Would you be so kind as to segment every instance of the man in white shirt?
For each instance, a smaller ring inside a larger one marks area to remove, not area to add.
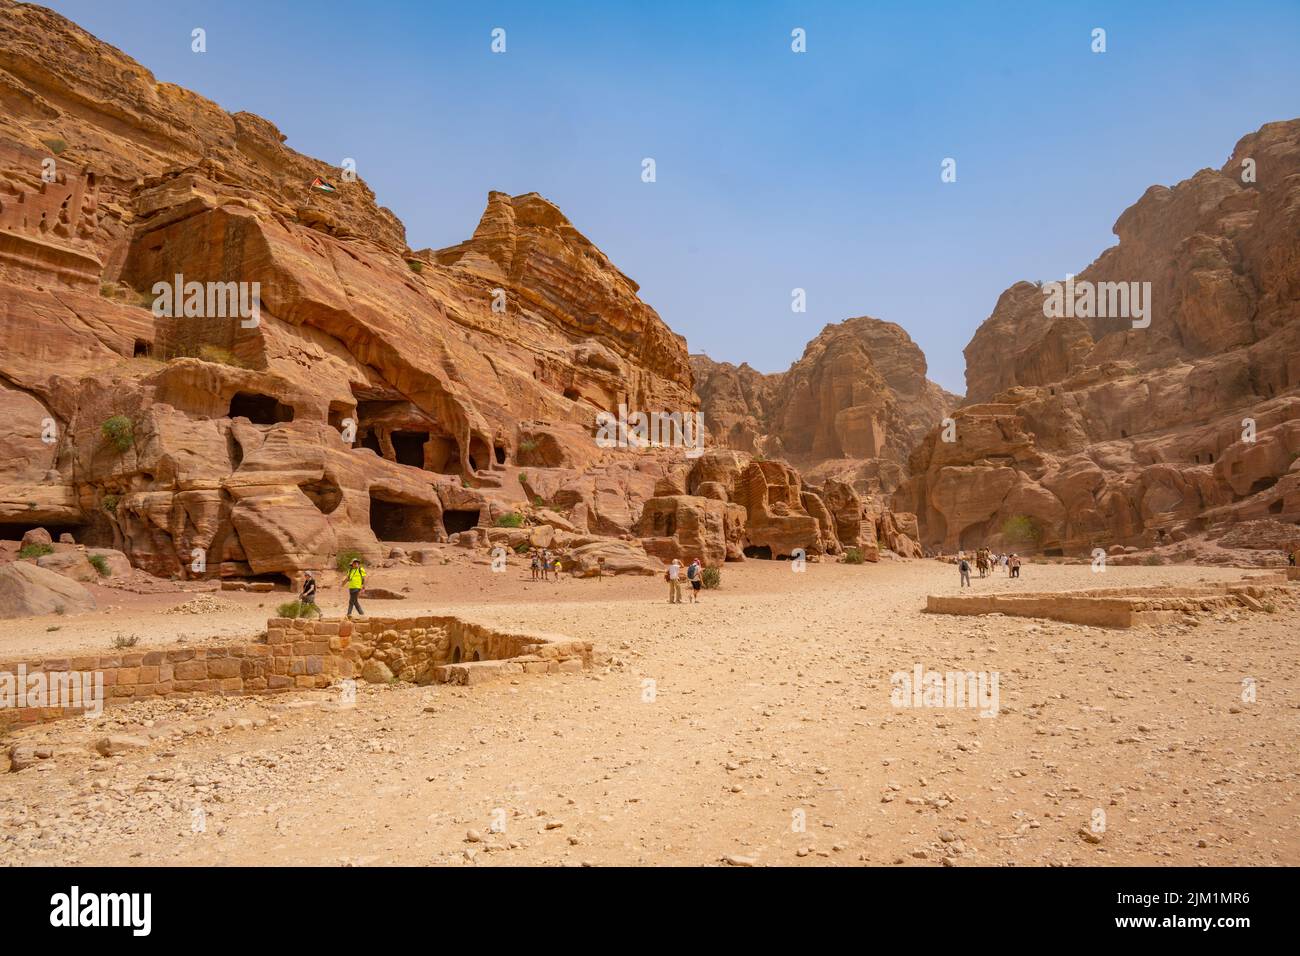
[[[681,565],[679,560],[674,558],[667,570],[666,574],[669,585],[669,603],[682,603],[682,595],[680,579],[681,573]]]

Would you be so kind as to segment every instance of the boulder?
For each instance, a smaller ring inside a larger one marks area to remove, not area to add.
[[[80,583],[54,571],[26,562],[17,562],[0,567],[0,618],[14,618],[59,613],[74,614],[94,610],[96,606],[95,599]]]

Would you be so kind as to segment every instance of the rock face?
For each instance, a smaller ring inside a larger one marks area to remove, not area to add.
[[[913,446],[961,401],[927,379],[925,356],[900,326],[869,317],[858,317],[825,328],[806,348],[803,356],[785,373],[764,376],[745,365],[718,364],[701,355],[690,357],[707,425],[716,442],[740,450],[788,457],[792,463],[821,477],[847,478],[863,489],[892,491],[905,477],[903,467]]]
[[[1219,537],[1240,521],[1267,519],[1293,524],[1300,519],[1300,165],[1300,119],[1267,125],[1241,140],[1221,170],[1204,170],[1171,188],[1152,186],[1114,225],[1119,241],[1073,280],[1079,307],[1089,292],[1121,306],[1117,283],[1151,283],[1147,316],[1060,315],[1044,302],[1053,290],[1022,281],[1006,291],[966,349],[969,405],[955,414],[955,429],[935,428],[910,456],[911,479],[894,498],[896,507],[919,515],[923,542],[950,549],[982,545],[1075,554],[1113,546],[1160,547],[1200,536]]]
[[[82,585],[60,573],[22,561],[0,566],[0,618],[11,618],[58,613],[79,613],[96,609],[95,599]]]
[[[690,411],[696,404],[685,345],[637,295],[637,287],[542,196],[492,193],[473,237],[451,249],[411,251],[398,221],[361,181],[292,151],[272,124],[249,114],[229,114],[199,96],[158,81],[138,64],[46,9],[0,0],[0,314],[7,332],[0,354],[0,404],[10,425],[0,443],[0,531],[13,538],[35,525],[125,552],[135,564],[159,575],[289,575],[350,547],[375,557],[381,540],[439,541],[487,505],[502,470],[539,453],[580,473],[603,457],[590,438],[596,411],[618,407]],[[613,502],[600,475],[565,490],[596,528],[626,530],[636,521],[623,494]],[[337,187],[331,194],[311,188],[317,177]]]

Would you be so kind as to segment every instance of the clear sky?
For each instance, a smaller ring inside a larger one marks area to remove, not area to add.
[[[248,110],[272,120],[298,151],[333,162],[355,157],[360,175],[404,222],[412,248],[447,246],[470,236],[491,189],[546,195],[640,287],[642,295],[696,352],[767,371],[783,371],[826,324],[864,313],[900,323],[924,349],[932,378],[956,393],[965,392],[963,348],[1005,287],[1020,279],[1050,279],[1081,270],[1112,242],[1113,221],[1153,183],[1170,184],[1225,161],[1238,137],[1266,122],[1300,116],[1300,1],[1249,2],[981,3],[623,1],[506,3],[422,0],[45,0],[48,5],[129,54],[163,79],[193,89],[231,111]],[[207,31],[207,53],[190,51],[195,26]],[[941,161],[955,158],[957,182],[940,182]],[[791,52],[791,30],[806,30],[807,53]],[[791,312],[793,288],[806,289],[807,313]],[[491,30],[506,30],[506,53],[491,53]],[[1090,51],[1096,27],[1106,29],[1106,53]],[[657,182],[641,181],[645,157],[656,160]]]

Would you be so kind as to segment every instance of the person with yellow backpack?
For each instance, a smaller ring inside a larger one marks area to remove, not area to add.
[[[346,582],[349,593],[349,602],[346,616],[351,619],[354,607],[357,614],[364,616],[364,612],[361,608],[358,598],[365,585],[367,573],[361,563],[360,558],[353,558],[346,574]]]

